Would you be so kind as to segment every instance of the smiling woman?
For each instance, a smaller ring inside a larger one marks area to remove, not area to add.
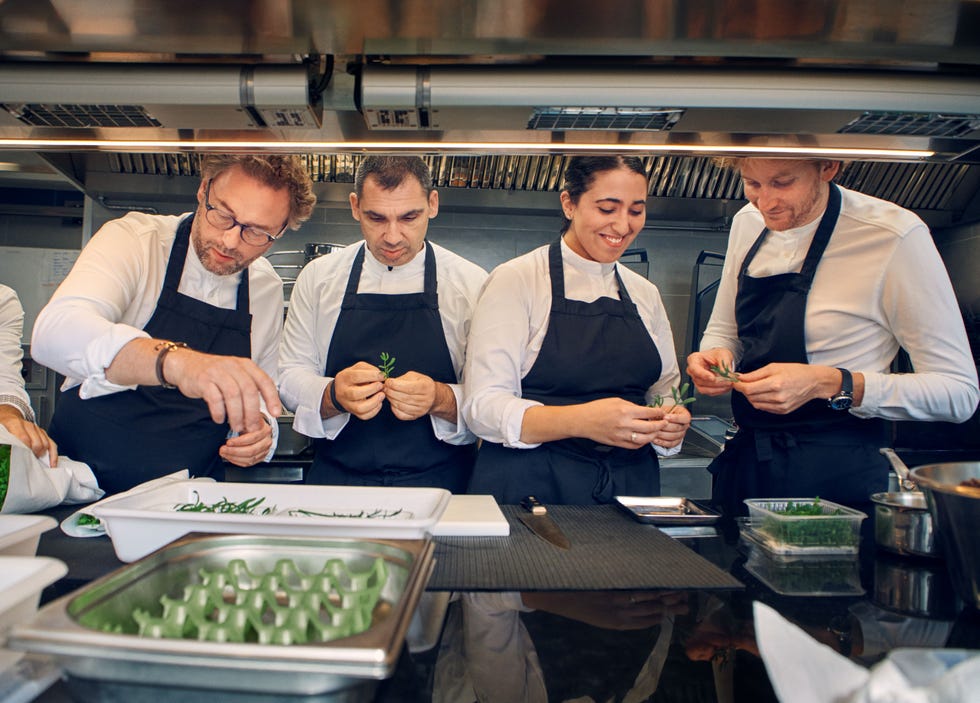
[[[561,239],[497,267],[486,286],[475,311],[468,343],[463,412],[468,424],[483,440],[469,492],[493,494],[502,503],[516,503],[529,493],[546,503],[590,504],[611,502],[616,495],[659,495],[658,455],[676,452],[690,423],[690,414],[682,407],[671,413],[647,403],[680,384],[670,327],[657,287],[616,262],[645,224],[647,181],[641,160],[629,156],[572,157],[560,196],[564,222]]]

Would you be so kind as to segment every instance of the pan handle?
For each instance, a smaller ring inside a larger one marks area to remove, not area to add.
[[[909,468],[892,448],[880,448],[879,450],[882,455],[886,457],[895,471],[899,479],[899,485],[903,491],[913,491],[918,489],[916,483],[909,478]]]

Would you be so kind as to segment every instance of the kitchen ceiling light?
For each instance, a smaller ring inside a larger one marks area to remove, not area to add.
[[[339,141],[278,141],[220,140],[121,140],[68,138],[60,139],[0,138],[0,149],[91,150],[120,152],[173,150],[198,152],[219,151],[268,151],[288,153],[303,152],[348,152],[371,153],[396,152],[523,153],[589,153],[593,152],[616,153],[735,155],[848,159],[891,159],[914,160],[928,159],[936,154],[930,150],[785,146],[676,144],[546,143],[509,142]]]

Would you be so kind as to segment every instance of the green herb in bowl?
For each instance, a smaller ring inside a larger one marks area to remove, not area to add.
[[[810,500],[786,501],[748,501],[751,511],[761,518],[759,529],[778,542],[799,547],[850,547],[858,545],[860,521],[864,514],[816,499]]]

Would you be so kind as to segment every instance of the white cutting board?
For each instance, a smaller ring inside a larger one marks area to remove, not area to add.
[[[436,536],[508,536],[510,531],[510,526],[492,495],[453,495],[441,517],[434,527],[432,534]]]

